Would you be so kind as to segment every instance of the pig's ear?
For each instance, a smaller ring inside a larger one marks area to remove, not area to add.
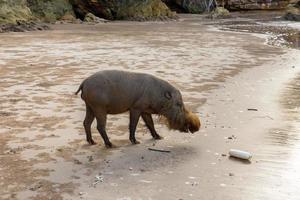
[[[169,101],[172,97],[171,92],[167,91],[167,93],[166,91],[164,95]]]

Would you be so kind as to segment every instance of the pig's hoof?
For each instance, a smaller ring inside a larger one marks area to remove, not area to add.
[[[162,140],[164,138],[162,136],[158,135],[157,135],[153,137],[155,140]]]
[[[105,144],[106,148],[113,148],[115,146],[111,143],[107,143]]]
[[[90,140],[88,140],[88,142],[90,145],[94,145],[98,143],[94,142],[94,140],[92,139]]]
[[[140,144],[140,142],[135,139],[132,139],[130,140],[132,144]]]

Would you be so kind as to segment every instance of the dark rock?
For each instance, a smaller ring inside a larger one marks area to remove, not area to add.
[[[222,2],[228,10],[273,10],[284,9],[288,6],[289,2],[289,0],[218,0],[218,2]]]
[[[300,21],[300,8],[294,7],[292,7],[287,10],[285,16],[284,14],[284,19],[294,21]]]
[[[217,5],[216,5],[215,1],[207,0],[163,0],[169,7],[174,9],[176,11],[188,13],[194,13],[194,14],[198,13],[202,13],[206,11],[210,11],[214,9]]]
[[[72,160],[74,161],[74,163],[79,165],[83,163],[77,159]]]
[[[48,30],[51,28],[45,24],[41,23],[38,23],[30,21],[29,22],[23,21],[17,21],[16,24],[10,24],[0,25],[0,33],[7,32],[20,32],[33,31],[44,30]]]
[[[286,8],[290,1],[291,0],[215,0],[217,1],[209,0],[161,0],[164,2],[173,10],[180,12],[193,13],[201,13],[214,10],[217,6],[221,6],[224,7],[229,10],[267,10],[282,9]]]

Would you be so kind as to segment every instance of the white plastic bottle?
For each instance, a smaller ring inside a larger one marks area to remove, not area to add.
[[[252,156],[251,153],[248,152],[235,149],[231,149],[229,152],[229,154],[230,156],[242,159],[247,160],[251,159]]]

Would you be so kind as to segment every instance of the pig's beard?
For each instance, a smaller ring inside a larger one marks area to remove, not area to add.
[[[164,117],[162,120],[168,127],[169,129],[178,130],[182,132],[187,132],[189,131],[193,133],[194,132],[198,131],[201,125],[200,122],[199,117],[195,114],[189,111],[184,108],[184,111],[172,112],[174,111],[165,112]]]

